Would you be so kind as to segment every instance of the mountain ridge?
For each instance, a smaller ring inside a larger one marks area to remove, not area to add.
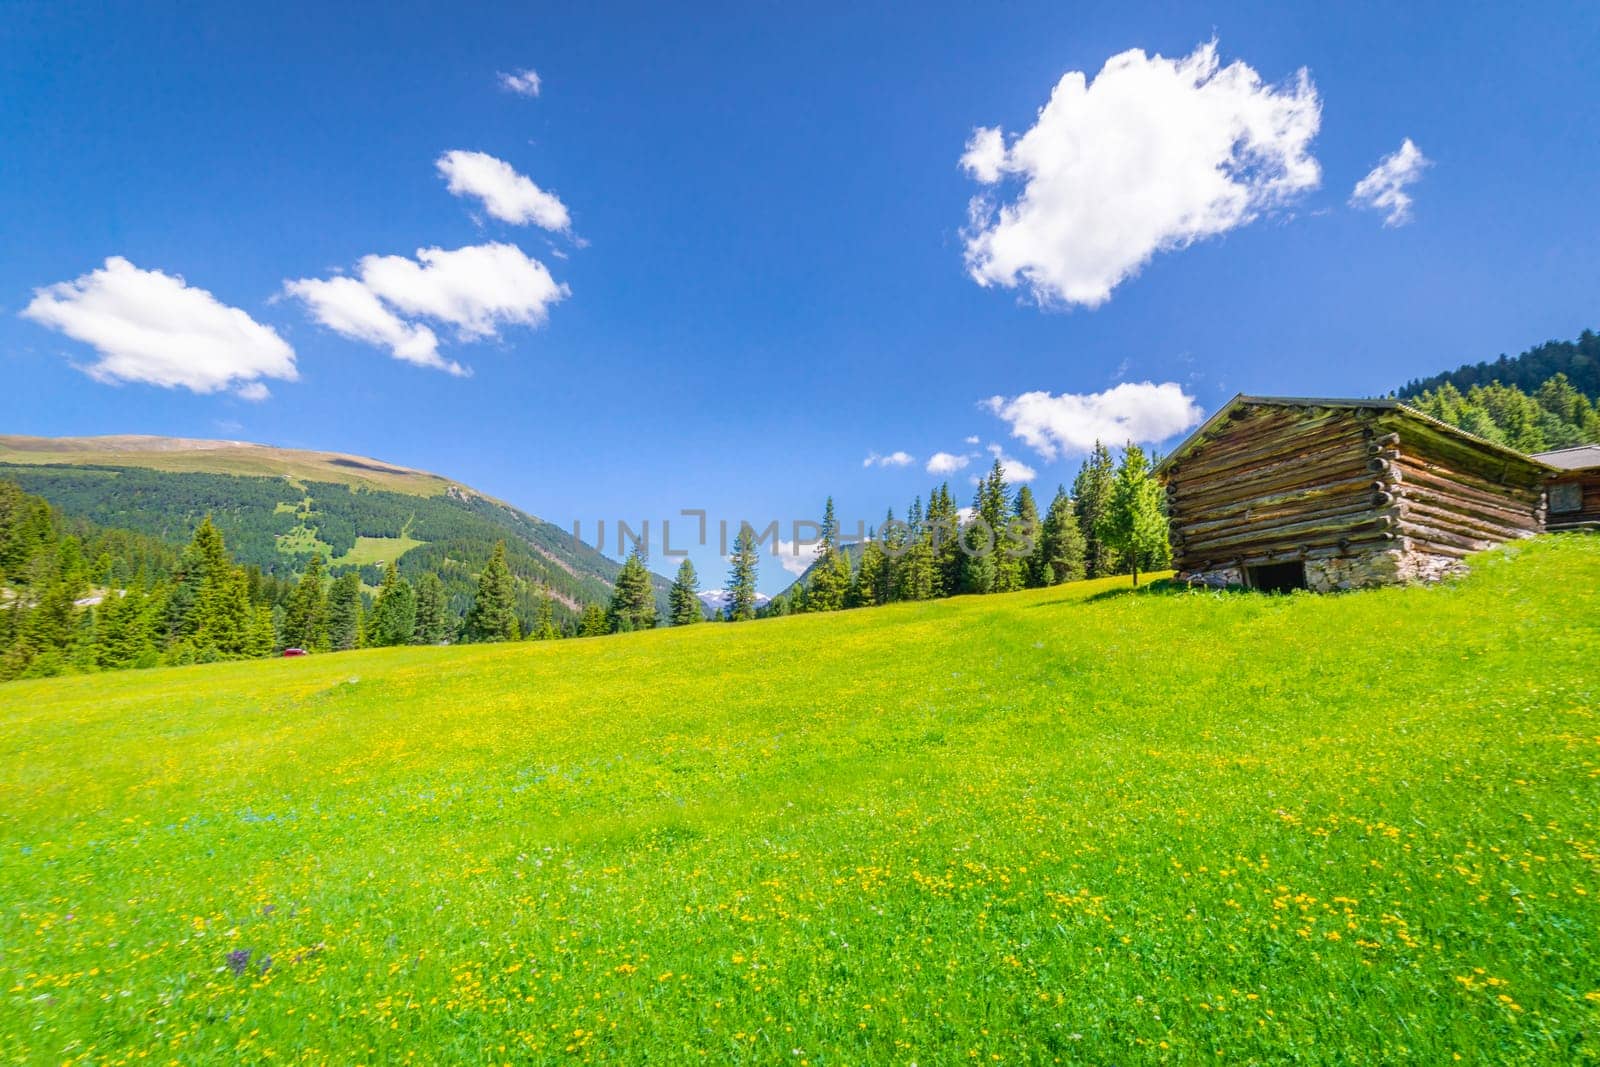
[[[173,544],[185,543],[200,518],[211,515],[240,562],[276,574],[298,573],[313,555],[321,555],[335,573],[359,568],[364,584],[376,586],[384,564],[393,560],[408,577],[429,569],[444,577],[459,611],[470,601],[470,584],[499,539],[507,542],[513,572],[523,582],[521,612],[532,612],[540,596],[551,596],[558,616],[574,620],[585,604],[608,600],[620,565],[570,533],[528,511],[442,475],[351,453],[288,448],[245,441],[124,434],[53,438],[0,434],[0,473],[70,515],[159,537]],[[652,573],[657,599],[664,606],[669,580]]]

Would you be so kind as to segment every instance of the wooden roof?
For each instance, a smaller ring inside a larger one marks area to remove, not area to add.
[[[1514,449],[1482,438],[1432,417],[1393,398],[1347,398],[1255,396],[1240,393],[1203,423],[1156,467],[1155,473],[1163,473],[1203,444],[1212,430],[1228,421],[1236,413],[1249,407],[1309,407],[1359,410],[1363,409],[1392,412],[1417,421],[1488,451],[1521,461],[1533,467],[1553,472],[1556,468],[1537,457],[1530,457]]]

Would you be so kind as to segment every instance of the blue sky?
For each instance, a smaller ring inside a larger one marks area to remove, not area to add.
[[[991,443],[1034,471],[1043,496],[1076,470],[1084,427],[1137,425],[1168,440],[1235,392],[1368,395],[1450,366],[1574,335],[1600,318],[1600,9],[1576,3],[1509,15],[1478,8],[1014,4],[836,10],[731,4],[692,19],[643,7],[392,5],[379,17],[285,4],[266,12],[175,13],[167,6],[13,5],[0,32],[0,277],[0,431],[35,434],[143,433],[232,438],[358,453],[445,473],[557,522],[671,517],[687,507],[735,520],[813,516],[830,492],[850,523],[927,492],[934,453],[976,457],[949,476],[963,498]],[[286,284],[342,278],[434,367],[329,328]],[[1409,211],[1350,204],[1354,186],[1409,139],[1426,163],[1398,161]],[[440,158],[453,151],[491,157],[537,188],[467,175],[465,186],[502,191],[501,216],[479,195],[452,195]],[[152,372],[135,349],[146,312],[192,343]],[[1195,127],[1243,121],[1249,152],[1213,165]],[[418,249],[501,251],[430,274]],[[1059,80],[1082,71],[1090,90],[1041,120]],[[95,314],[83,292],[125,283],[120,314]],[[1216,69],[1186,74],[1178,66],[1214,39]],[[499,75],[536,70],[539,94],[511,92]],[[723,578],[714,549],[694,553],[707,587]],[[1223,187],[1195,213],[1197,173]],[[768,560],[762,588],[781,589],[788,575]],[[985,406],[1037,392],[1043,403]],[[911,463],[863,465],[903,451]],[[1096,77],[1120,55],[1117,79]]]

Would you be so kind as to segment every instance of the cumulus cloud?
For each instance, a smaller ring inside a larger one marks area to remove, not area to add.
[[[886,455],[872,452],[863,460],[863,467],[868,468],[876,466],[882,468],[909,466],[915,462],[914,457],[905,451],[896,451]]]
[[[990,444],[987,449],[993,457],[1000,462],[1003,478],[1009,483],[1029,482],[1037,477],[1037,471],[1026,463],[1007,455],[999,444]],[[977,476],[973,476],[974,485],[982,480]]]
[[[535,70],[529,68],[510,73],[500,73],[498,77],[499,83],[504,90],[520,95],[531,97],[539,97],[542,85],[541,78]]]
[[[413,320],[420,318],[455,327],[459,338],[469,341],[493,337],[503,325],[539,326],[547,319],[549,308],[570,294],[567,287],[554,281],[546,267],[511,244],[490,243],[451,250],[420,248],[415,257],[366,255],[359,263],[356,278],[301,279],[286,283],[286,291],[304,302],[317,321],[352,339],[389,348],[397,359],[458,374],[467,373],[460,365],[442,358],[437,351],[437,337],[431,328]]]
[[[532,223],[553,232],[566,232],[570,227],[570,216],[567,208],[555,194],[545,191],[504,161],[483,152],[451,150],[436,159],[437,170],[446,179],[448,191],[457,196],[473,197],[481,201],[489,214],[503,221],[517,225]]]
[[[140,269],[123,257],[113,255],[101,268],[72,280],[37,289],[22,316],[93,347],[100,359],[83,369],[92,377],[103,382],[141,382],[166,387],[183,387],[198,393],[212,393],[232,388],[245,399],[260,400],[271,394],[260,379],[297,380],[294,350],[272,328],[254,321],[246,312],[219,302],[209,291],[188,285],[181,276]]]
[[[456,326],[462,336],[471,339],[494,336],[501,324],[539,325],[548,317],[548,309],[570,294],[566,286],[555,282],[546,267],[511,244],[491,243],[446,251],[437,247],[419,249],[415,258],[370,255],[362,259],[358,270],[365,286],[399,312],[429,318]]]
[[[441,369],[458,376],[467,372],[457,363],[443,359],[439,354],[437,337],[428,326],[404,322],[381,302],[376,294],[355,278],[339,276],[327,279],[302,279],[285,283],[285,290],[305,303],[312,316],[322,324],[347,337],[390,349],[395,358],[421,366]]]
[[[1199,424],[1205,413],[1178,383],[1122,383],[1103,392],[1088,394],[1052,394],[1046,391],[1032,391],[1009,398],[995,395],[984,402],[987,408],[1010,425],[1011,432],[1045,458],[1053,460],[1061,453],[1088,452],[1096,442],[1159,442]]]
[[[1133,50],[1111,57],[1091,82],[1081,71],[1068,71],[1058,82],[1033,127],[1009,140],[999,128],[975,129],[960,165],[988,190],[971,200],[965,247],[968,272],[981,286],[1026,287],[1040,304],[1098,306],[1154,256],[1239,227],[1320,184],[1320,167],[1309,151],[1320,124],[1320,101],[1304,68],[1283,86],[1269,86],[1243,61],[1222,67],[1213,41],[1178,60]]]
[[[927,473],[938,474],[946,474],[961,470],[969,465],[971,457],[967,455],[960,455],[941,451],[933,454],[927,462],[925,469]],[[976,443],[976,439],[971,439],[971,443]]]
[[[965,438],[965,444],[975,446],[979,444],[980,438],[976,435],[971,435]]]
[[[1353,207],[1387,211],[1383,225],[1390,227],[1403,225],[1411,220],[1412,197],[1405,188],[1420,179],[1423,169],[1432,164],[1409,138],[1405,138],[1400,148],[1380,161],[1377,166],[1356,184],[1349,202]]]
[[[814,543],[809,544],[775,539],[775,557],[784,570],[797,576],[802,575],[813,563],[820,550],[820,544]]]

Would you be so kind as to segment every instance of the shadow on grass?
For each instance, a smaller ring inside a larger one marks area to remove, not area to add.
[[[1132,596],[1147,597],[1220,596],[1251,596],[1270,595],[1241,586],[1231,586],[1221,589],[1205,586],[1192,586],[1172,578],[1163,578],[1133,587],[1126,587],[1106,590],[1084,598],[1062,598],[1030,605],[1034,608],[1052,607],[1073,603],[1098,603]]]

